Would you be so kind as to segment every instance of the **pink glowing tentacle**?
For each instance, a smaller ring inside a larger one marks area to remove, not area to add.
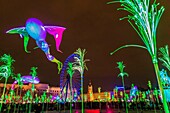
[[[15,85],[19,82],[15,81],[14,81],[11,87],[11,90],[14,90],[15,89]]]
[[[44,27],[49,34],[53,35],[54,38],[56,42],[56,47],[57,51],[61,52],[62,54],[62,52],[59,48],[62,40],[62,36],[64,31],[66,28],[58,26],[44,26]]]

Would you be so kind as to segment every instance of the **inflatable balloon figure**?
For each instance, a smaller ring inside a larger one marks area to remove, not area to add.
[[[19,79],[20,81],[17,80],[13,82],[11,89],[14,90],[15,89],[15,85],[19,82],[21,82],[25,84],[28,83],[38,84],[40,81],[38,77],[33,77],[30,75],[25,75],[27,76],[23,76]]]
[[[36,41],[37,46],[44,52],[49,61],[54,62],[58,64],[58,67],[59,73],[62,67],[62,63],[53,56],[50,53],[50,51],[48,43],[46,41],[46,33],[52,34],[56,42],[56,47],[57,51],[61,52],[60,49],[59,49],[62,38],[62,35],[64,31],[66,28],[58,26],[44,26],[42,22],[39,20],[35,18],[29,18],[26,22],[26,23],[25,27],[20,27],[11,29],[6,32],[6,33],[13,34],[19,34],[21,38],[24,38],[24,50],[28,53],[30,53],[31,52],[27,50],[28,40],[29,42],[29,36]]]

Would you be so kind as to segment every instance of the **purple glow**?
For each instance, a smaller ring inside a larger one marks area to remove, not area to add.
[[[31,53],[27,49],[29,38],[29,36],[35,40],[38,47],[39,48],[44,52],[49,61],[54,62],[58,64],[58,71],[59,73],[62,67],[62,63],[53,56],[50,53],[50,49],[48,43],[46,41],[46,34],[47,32],[52,35],[53,35],[54,38],[56,43],[56,47],[57,51],[61,52],[62,53],[59,48],[59,47],[61,43],[63,31],[67,28],[56,26],[44,26],[42,22],[39,20],[35,18],[29,18],[26,22],[26,27],[20,27],[11,29],[6,32],[6,33],[15,34],[15,33],[19,34],[22,39],[24,36],[24,48],[27,53]]]
[[[44,26],[43,28],[43,23],[39,20],[35,18],[31,18],[27,20],[26,23],[26,30],[30,36],[36,40],[40,40],[39,41],[41,40],[45,40],[46,36],[46,32]]]
[[[34,78],[30,75],[25,75],[27,76],[22,76],[21,79],[20,83],[21,82],[25,83],[23,84],[29,83],[38,84],[40,81],[38,77],[34,77]],[[11,89],[14,90],[15,86],[14,88],[15,84],[19,83],[18,82],[17,80],[15,81],[14,82],[12,85]]]

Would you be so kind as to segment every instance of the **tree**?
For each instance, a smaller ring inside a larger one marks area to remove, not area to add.
[[[159,86],[160,92],[162,96],[163,104],[165,112],[165,113],[169,113],[168,104],[167,104],[163,89],[160,78],[160,76],[158,64],[157,50],[156,39],[157,28],[161,17],[165,9],[162,5],[159,10],[158,7],[159,3],[156,3],[156,0],[154,2],[150,7],[150,0],[115,0],[117,1],[108,2],[108,4],[113,3],[120,2],[122,7],[123,8],[119,8],[119,10],[123,10],[128,12],[131,13],[127,16],[120,19],[120,20],[128,18],[127,19],[130,24],[134,29],[142,40],[144,42],[145,46],[141,46],[137,45],[137,47],[145,48],[149,53],[152,59],[152,63],[153,63],[156,74],[157,81]],[[115,51],[112,53],[111,54],[115,53]]]
[[[15,61],[10,55],[4,54],[4,55],[0,57],[0,61],[4,63],[1,67],[0,65],[0,74],[1,78],[5,78],[5,80],[3,92],[1,98],[0,108],[0,112],[1,112],[2,106],[4,100],[4,96],[7,82],[9,77],[12,76],[13,76],[13,69],[12,65]]]
[[[124,97],[126,109],[126,113],[128,113],[127,101],[126,96],[125,88],[124,81],[124,76],[128,76],[128,73],[124,72],[125,64],[124,66],[123,62],[117,62],[119,70],[120,70],[120,72],[118,76],[119,77],[123,78],[122,79],[122,83],[124,90]]]
[[[88,70],[87,65],[86,67],[86,62],[90,60],[89,59],[85,59],[86,50],[84,49],[82,49],[78,48],[76,52],[73,53],[80,55],[78,56],[81,58],[77,58],[77,63],[78,61],[79,66],[76,67],[80,70],[79,71],[81,76],[81,93],[82,107],[82,113],[84,113],[84,99],[83,95],[84,97],[83,92],[83,83],[84,69]]]

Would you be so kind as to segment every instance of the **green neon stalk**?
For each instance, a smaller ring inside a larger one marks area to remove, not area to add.
[[[10,90],[9,95],[10,93],[10,100],[9,98],[10,103],[8,107],[11,108],[12,99],[14,92],[13,90]],[[8,113],[10,113],[10,109],[8,109]]]
[[[10,55],[4,54],[4,55],[0,57],[0,61],[4,63],[4,65],[0,66],[0,77],[1,75],[4,79],[5,78],[4,88],[3,91],[2,98],[0,104],[0,112],[1,112],[4,99],[5,89],[6,91],[6,85],[9,77],[12,76],[13,76],[13,69],[12,65],[14,61],[15,63],[15,61]]]
[[[165,45],[165,47],[162,47],[158,50],[160,50],[159,54],[160,54],[159,60],[164,64],[161,65],[165,66],[170,72],[170,58],[168,49],[168,45]]]
[[[121,3],[122,8],[119,8],[119,10],[124,10],[130,13],[127,17],[121,18],[123,19],[127,18],[130,24],[134,29],[137,33],[145,45],[150,55],[151,56],[155,71],[161,95],[162,95],[163,104],[165,113],[169,113],[168,105],[167,104],[162,85],[160,80],[158,63],[157,58],[158,60],[157,55],[156,36],[158,24],[163,13],[165,9],[162,5],[159,10],[158,7],[159,3],[156,3],[156,0],[155,0],[153,4],[150,5],[150,0],[116,0],[118,1],[109,2],[108,4],[117,2]]]
[[[44,104],[46,97],[46,92],[42,92],[44,93],[41,95],[42,104],[43,102],[42,109],[42,113],[44,113]]]
[[[74,72],[73,68],[73,64],[69,62],[68,63],[67,73],[70,75],[70,113],[74,112],[72,110],[72,103],[73,99],[72,90],[73,90],[72,85],[72,79]]]
[[[0,108],[0,112],[3,106],[4,98],[4,97],[6,89],[6,86],[8,78],[5,78],[5,81],[3,91],[2,96],[1,99],[2,97]]]
[[[81,103],[82,109],[81,107],[81,112],[84,113],[84,100],[83,87],[83,81],[84,69],[88,70],[86,65],[86,61],[90,61],[88,59],[84,59],[86,52],[86,51],[87,50],[78,48],[76,52],[74,52],[74,53],[79,55],[80,57],[80,59],[76,62],[78,62],[80,66],[78,67],[80,71],[81,77],[81,99],[82,99]]]
[[[14,77],[17,82],[18,80],[19,90],[20,94],[19,97],[21,97],[21,95],[23,83],[21,80],[21,74],[19,73],[18,72],[17,77]],[[20,102],[19,102],[17,110],[17,113],[19,112],[20,106]],[[18,92],[18,88],[17,91]],[[18,93],[16,94],[18,95]]]
[[[126,109],[125,107],[126,113],[128,113],[127,100],[125,95],[126,95],[124,81],[124,76],[128,76],[128,73],[124,72],[125,64],[124,66],[123,62],[117,62],[119,70],[120,70],[120,74],[117,76],[122,78],[122,84],[124,88],[123,92],[124,90],[124,97],[125,105]]]
[[[29,107],[29,112],[31,112],[33,100],[34,100],[34,93],[35,87],[34,83],[32,83],[31,94],[31,98],[32,96],[31,101]],[[39,68],[35,67],[31,67],[31,71],[30,74],[32,75],[32,79],[36,79],[35,78],[37,75],[37,69]]]
[[[109,54],[112,55],[121,49],[129,47],[136,47],[146,49],[148,49],[144,46],[132,44],[128,44],[130,45],[125,45],[118,48]]]

